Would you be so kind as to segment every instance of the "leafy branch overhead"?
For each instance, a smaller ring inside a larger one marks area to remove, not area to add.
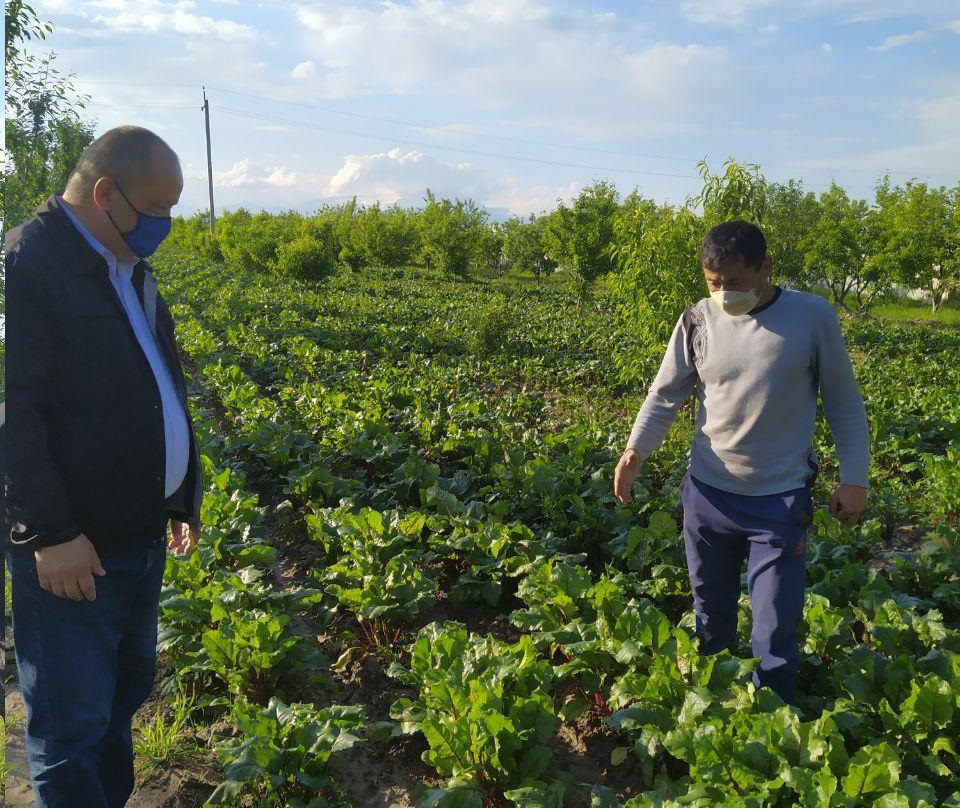
[[[32,7],[21,0],[5,0],[6,105],[5,126],[4,208],[2,218],[7,226],[19,224],[31,216],[36,208],[49,194],[61,192],[80,155],[93,138],[93,124],[81,117],[87,98],[77,94],[72,74],[65,75],[55,65],[55,53],[39,57],[31,48],[54,30],[51,23],[41,21]]]

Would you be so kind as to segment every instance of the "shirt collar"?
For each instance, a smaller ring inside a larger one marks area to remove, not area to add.
[[[77,230],[94,250],[106,260],[110,273],[132,275],[134,263],[127,261],[119,261],[114,253],[100,242],[81,222],[61,196],[56,196],[61,208]]]

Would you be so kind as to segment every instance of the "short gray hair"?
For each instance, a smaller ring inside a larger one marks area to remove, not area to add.
[[[95,184],[101,177],[110,177],[116,180],[125,191],[129,187],[136,187],[150,180],[154,166],[154,159],[157,154],[165,152],[176,160],[178,156],[167,143],[152,131],[138,126],[126,125],[111,129],[91,143],[84,151],[68,180],[66,189],[70,196],[77,199],[87,199],[92,195]]]

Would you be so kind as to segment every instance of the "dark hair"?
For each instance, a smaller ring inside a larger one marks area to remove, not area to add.
[[[758,226],[749,222],[737,219],[717,225],[710,229],[702,241],[701,254],[701,264],[708,269],[715,270],[723,263],[738,256],[743,258],[744,265],[758,271],[766,257],[766,241]]]
[[[124,125],[110,130],[94,141],[85,149],[67,182],[67,188],[72,195],[81,199],[89,198],[97,181],[103,177],[110,177],[116,180],[125,190],[129,187],[136,187],[150,180],[154,167],[154,159],[157,154],[165,152],[177,160],[175,152],[164,140],[150,130],[138,126]]]

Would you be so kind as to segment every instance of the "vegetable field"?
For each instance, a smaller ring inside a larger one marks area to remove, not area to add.
[[[186,560],[170,559],[161,610],[161,650],[166,689],[203,745],[212,745],[210,803],[237,806],[525,806],[759,806],[960,808],[960,330],[852,319],[845,326],[873,433],[872,501],[861,526],[844,528],[821,509],[837,475],[828,430],[821,424],[815,437],[823,467],[816,495],[820,507],[808,540],[809,582],[803,629],[800,705],[792,708],[750,684],[749,601],[741,599],[741,652],[708,657],[697,654],[676,502],[693,421],[683,412],[665,446],[644,466],[631,506],[615,504],[611,474],[645,390],[622,382],[616,359],[641,348],[601,289],[586,297],[554,276],[539,283],[451,278],[419,269],[347,272],[313,283],[226,269],[170,252],[155,262],[186,356],[208,483],[201,548]]]

